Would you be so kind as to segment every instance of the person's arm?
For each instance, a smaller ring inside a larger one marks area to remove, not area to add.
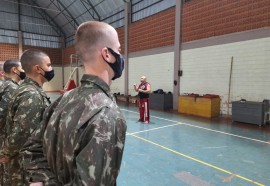
[[[134,86],[134,89],[137,93],[139,90],[139,86],[136,84],[132,85]]]
[[[0,102],[0,129],[1,135],[4,135],[5,117],[6,117],[7,109],[8,105],[7,107],[7,102],[6,102],[3,94],[1,101]]]
[[[7,102],[2,99],[1,98],[0,105],[0,141],[4,140],[5,132],[4,128],[5,128],[6,121],[7,109],[8,107]]]
[[[22,154],[23,158],[23,167],[24,171],[26,174],[26,181],[30,184],[36,184],[41,183],[45,185],[56,186],[57,184],[56,177],[51,170],[50,166],[49,166],[46,158],[43,153],[43,139],[42,141],[44,130],[44,123],[41,123],[40,127],[38,128],[28,140],[22,148],[20,153]]]
[[[38,185],[42,186],[43,184],[47,186],[47,185],[56,186],[57,184],[56,176],[52,172],[47,160],[43,152],[43,139],[44,133],[50,118],[59,102],[61,98],[62,97],[60,97],[46,109],[43,115],[43,119],[38,127],[28,139],[27,141],[24,145],[20,152],[23,158],[23,166],[24,170],[26,173],[27,181],[32,184],[29,185],[32,186],[38,186]]]
[[[12,96],[13,93],[16,88],[17,87],[9,86],[9,88],[7,88],[0,94],[2,94],[2,98],[0,102],[0,131],[2,136],[4,133],[4,129],[6,121],[6,118],[8,110],[8,104],[10,103]]]
[[[79,180],[79,183],[73,183],[73,185],[79,185],[84,182],[87,185],[115,185],[117,176],[118,176],[120,168],[125,142],[126,124],[125,120],[114,115],[110,115],[110,109],[106,108],[101,111],[98,116],[91,120],[81,138],[81,144],[85,144],[76,157],[77,175],[75,180]]]
[[[11,156],[17,155],[29,136],[33,132],[40,122],[42,113],[44,110],[43,102],[41,99],[40,95],[30,91],[22,94],[23,95],[18,96],[16,100],[15,100],[17,107],[13,117],[8,119],[12,122],[8,123],[12,126],[7,126],[11,128],[10,129],[9,133],[7,134],[6,143],[3,149],[3,153],[8,157],[13,157]],[[10,107],[9,110],[11,109]]]

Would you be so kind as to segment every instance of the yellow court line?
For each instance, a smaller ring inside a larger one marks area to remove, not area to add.
[[[187,158],[202,164],[215,169],[225,173],[230,174],[234,176],[244,180],[248,182],[252,183],[259,186],[265,186],[265,185],[254,181],[250,179],[249,179],[237,174],[235,174],[231,172],[218,167],[205,162],[200,160],[184,154],[179,152],[166,147],[151,141],[146,139],[130,133],[128,133],[126,134],[137,138],[152,144],[167,150],[179,155],[180,155]]]

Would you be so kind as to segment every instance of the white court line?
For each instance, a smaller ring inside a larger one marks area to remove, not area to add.
[[[179,122],[177,121],[171,120],[164,118],[155,116],[151,116],[151,117],[167,121],[175,123],[177,123],[176,125],[184,125],[192,127],[199,128],[201,129],[210,131],[223,134],[236,137],[249,140],[258,142],[263,143],[270,145],[270,142],[260,140],[252,138],[242,136],[229,133],[216,130],[206,128],[190,124],[186,123]],[[129,112],[138,114],[138,112],[132,111],[125,109],[120,109],[128,112]],[[138,132],[136,133],[145,132],[151,130],[151,129],[147,130],[146,130]],[[170,125],[170,126],[174,126],[175,125]],[[129,133],[132,134],[136,134],[134,133]],[[161,128],[163,127],[158,127]]]
[[[159,129],[173,126],[178,125],[180,125],[178,123],[176,124],[168,125],[161,127],[154,128],[146,130],[135,132],[126,134],[128,135],[141,133],[145,132]]]

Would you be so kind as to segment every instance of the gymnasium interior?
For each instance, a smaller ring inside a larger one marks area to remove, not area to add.
[[[75,31],[81,23],[93,20],[105,22],[116,28],[121,45],[121,52],[125,60],[125,68],[122,76],[111,84],[110,89],[126,119],[127,125],[126,142],[121,167],[117,181],[117,186],[266,186],[270,186],[270,59],[270,0],[76,0],[0,0],[0,70],[7,59],[19,59],[24,51],[31,48],[42,50],[49,55],[55,74],[55,78],[42,87],[53,101],[67,91],[79,86],[84,70],[75,52]],[[146,76],[151,88],[149,98],[150,106],[150,124],[139,122],[138,95],[133,86],[135,82],[139,85],[141,76]]]

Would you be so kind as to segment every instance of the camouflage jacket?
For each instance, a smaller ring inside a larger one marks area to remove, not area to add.
[[[8,113],[6,121],[5,130],[6,134],[4,147],[0,152],[0,156],[6,156],[10,157],[18,155],[19,151],[27,140],[30,135],[36,128],[39,124],[43,113],[45,109],[49,104],[50,102],[42,88],[33,80],[29,78],[26,78],[23,83],[19,86],[17,90],[15,90],[10,103],[8,107]]]
[[[48,108],[45,112],[39,129],[36,130],[25,145],[21,152],[24,158],[24,166],[30,177],[30,182],[42,182],[46,185],[84,186],[104,185],[108,186],[115,185],[120,168],[125,141],[126,123],[124,118],[111,93],[108,85],[96,76],[84,75],[81,81],[81,86],[66,93]],[[44,151],[43,159],[41,155]]]
[[[0,127],[1,145],[4,135],[5,134],[4,129],[6,122],[6,118],[8,110],[8,104],[10,103],[13,92],[18,88],[19,84],[15,81],[14,81],[10,78],[5,78],[5,80],[3,82],[2,86],[0,86]]]

